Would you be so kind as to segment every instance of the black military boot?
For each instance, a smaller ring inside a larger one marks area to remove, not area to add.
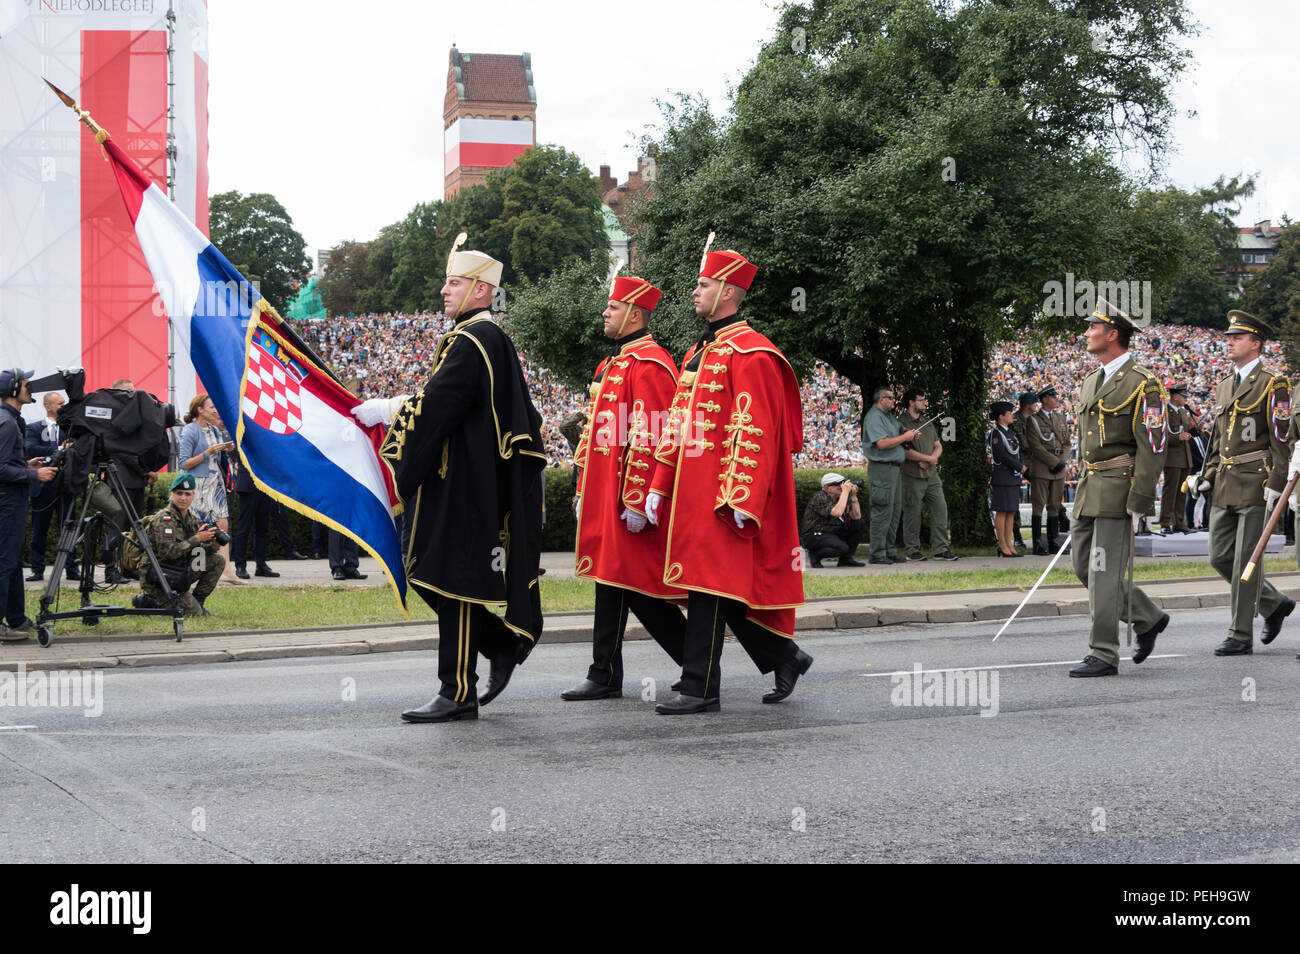
[[[1059,535],[1060,525],[1058,517],[1049,515],[1046,519],[1046,530],[1047,546],[1050,553],[1056,553],[1060,548],[1062,542]]]
[[[1047,555],[1048,552],[1043,542],[1042,535],[1042,516],[1035,516],[1031,518],[1031,528],[1033,543],[1033,553],[1036,555]]]
[[[1070,526],[1069,519],[1065,510],[1063,508],[1058,517],[1058,524],[1059,530],[1062,535],[1068,534],[1070,530]]]

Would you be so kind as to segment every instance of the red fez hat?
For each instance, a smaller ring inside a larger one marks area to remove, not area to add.
[[[756,275],[757,267],[748,261],[738,252],[731,250],[705,252],[701,267],[700,276],[733,284],[747,291]]]
[[[648,312],[653,312],[662,294],[661,290],[642,278],[631,276],[621,276],[615,278],[609,296],[610,301],[624,302],[630,305],[643,308]]]

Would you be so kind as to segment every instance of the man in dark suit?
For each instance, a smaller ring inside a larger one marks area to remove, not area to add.
[[[268,521],[271,514],[273,501],[255,485],[246,467],[238,463],[235,482],[235,490],[238,496],[238,517],[231,547],[231,559],[235,566],[236,576],[241,579],[249,579],[246,563],[248,538],[251,530],[256,576],[274,578],[281,575],[267,565],[267,541]]]
[[[31,499],[32,521],[32,535],[29,559],[31,574],[26,578],[27,582],[43,581],[47,545],[50,526],[57,516],[57,526],[61,527],[72,502],[70,498],[61,498],[55,481],[39,484],[39,493]],[[67,402],[59,392],[47,392],[43,398],[46,420],[27,423],[25,435],[25,453],[28,458],[45,458],[55,454],[65,441],[67,436],[57,423],[58,410]],[[64,571],[71,582],[81,580],[75,560],[70,560]]]

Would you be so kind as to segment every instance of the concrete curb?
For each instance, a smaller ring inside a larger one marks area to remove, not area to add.
[[[73,669],[140,668],[158,666],[434,650],[438,645],[435,621],[389,625],[363,625],[325,629],[193,634],[177,644],[170,635],[96,638],[87,636],[57,639],[50,649],[40,649],[34,641],[0,647],[0,671]],[[796,631],[824,633],[865,630],[914,624],[933,625],[1004,620],[1017,608],[1024,589],[1008,589],[826,598],[805,604],[796,611]],[[1227,607],[1231,597],[1221,580],[1150,581],[1141,584],[1153,601],[1164,610]],[[1089,603],[1077,586],[1058,586],[1021,610],[1022,618],[1087,616]],[[543,643],[587,643],[591,638],[592,614],[571,613],[549,616]],[[1287,596],[1300,596],[1300,574],[1277,574],[1270,577]],[[634,640],[650,638],[642,626],[633,622],[628,625],[624,638]],[[424,632],[412,633],[410,626],[420,626]],[[1073,589],[1070,598],[1064,598],[1063,589]]]

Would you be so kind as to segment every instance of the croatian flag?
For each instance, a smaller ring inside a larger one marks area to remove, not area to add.
[[[356,541],[377,560],[405,608],[406,582],[394,516],[400,509],[390,469],[377,453],[386,433],[382,426],[364,428],[349,412],[360,402],[338,382],[272,308],[131,159],[108,137],[103,144],[158,290],[175,330],[178,350],[187,351],[224,424],[233,430],[239,455],[257,486],[270,496]]]

